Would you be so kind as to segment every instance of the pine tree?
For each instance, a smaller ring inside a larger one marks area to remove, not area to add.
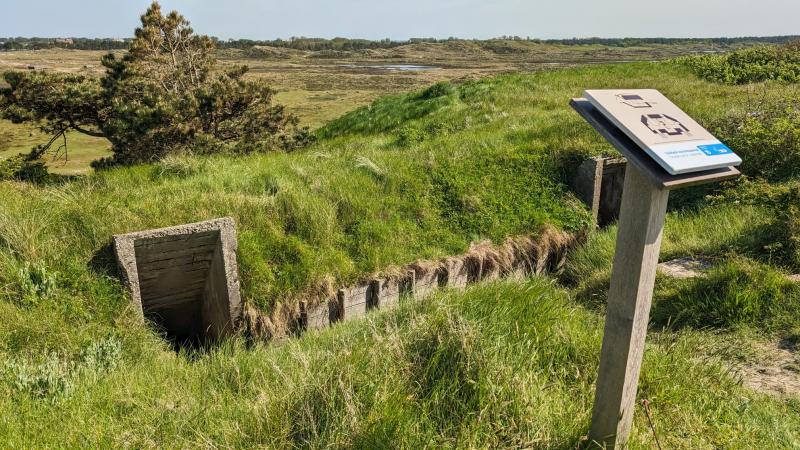
[[[246,66],[217,71],[214,41],[208,37],[195,34],[187,20],[175,11],[163,16],[159,3],[154,2],[141,17],[141,27],[137,28],[128,52],[120,60],[112,54],[103,56],[102,63],[107,73],[100,79],[68,74],[7,72],[3,75],[9,87],[0,91],[0,115],[17,123],[26,122],[36,123],[53,138],[36,148],[24,158],[33,162],[48,151],[60,151],[66,147],[66,132],[71,131],[106,137],[112,144],[113,157],[96,162],[95,167],[153,161],[173,153],[242,153],[292,148],[309,143],[311,136],[306,128],[299,128],[297,118],[286,112],[283,106],[273,104],[274,91],[262,81],[245,79]]]

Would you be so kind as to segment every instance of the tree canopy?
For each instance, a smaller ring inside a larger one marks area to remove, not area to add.
[[[24,158],[32,161],[41,157],[46,151],[66,147],[66,133],[70,131],[105,137],[111,142],[113,157],[94,163],[95,167],[113,164],[130,164],[157,160],[168,154],[186,152],[201,154],[221,152],[242,153],[280,149],[289,150],[312,139],[307,129],[298,127],[298,119],[273,102],[274,91],[262,81],[245,78],[248,68],[244,66],[221,69],[217,67],[214,41],[209,37],[195,34],[188,21],[175,11],[165,15],[155,1],[141,17],[141,27],[137,28],[128,52],[120,59],[109,53],[101,61],[107,72],[100,79],[82,75],[39,72],[6,72],[3,77],[9,86],[0,90],[0,116],[16,123],[35,123],[52,138],[34,149]]]

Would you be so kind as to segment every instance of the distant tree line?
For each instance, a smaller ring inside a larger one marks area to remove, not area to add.
[[[747,43],[783,44],[797,40],[800,36],[794,35],[786,36],[747,37],[719,38],[599,38],[595,37],[591,38],[578,38],[555,40],[546,40],[540,42],[553,43],[567,45],[602,45],[614,47],[627,47],[643,45],[666,44],[705,43],[723,46],[729,46],[734,44]]]
[[[122,39],[118,38],[68,38],[16,37],[4,38],[0,37],[0,51],[31,50],[36,50],[56,48],[66,48],[80,50],[123,50],[128,49],[132,40],[131,38]]]
[[[508,40],[541,43],[569,45],[601,45],[613,47],[628,47],[644,45],[668,45],[694,43],[703,43],[726,46],[742,43],[754,43],[783,44],[800,38],[796,36],[741,37],[729,38],[604,38],[540,39],[516,36],[502,36],[486,40],[450,38],[443,39],[431,38],[414,38],[406,40],[394,40],[388,39],[376,40],[343,38],[339,37],[331,39],[320,38],[294,37],[287,39],[263,40],[239,39],[222,40],[211,37],[217,48],[246,49],[256,46],[267,46],[307,51],[347,51],[371,49],[387,49],[415,43],[440,43],[456,41],[487,42]],[[69,38],[11,37],[0,39],[0,51],[29,50],[56,48],[64,48],[84,50],[125,50],[130,46],[132,39],[94,38]]]
[[[757,43],[782,44],[797,40],[800,36],[737,37],[733,38],[603,38],[537,39],[528,37],[512,36],[501,36],[496,38],[484,40],[470,39],[463,39],[451,37],[445,39],[429,38],[413,38],[405,41],[388,39],[378,40],[338,38],[329,39],[317,38],[296,37],[286,40],[279,39],[273,40],[249,40],[245,39],[221,41],[217,41],[218,46],[222,48],[230,48],[245,49],[258,45],[311,51],[332,50],[353,50],[391,48],[416,43],[441,43],[457,41],[467,41],[481,43],[490,43],[494,41],[520,41],[552,44],[575,45],[602,45],[616,47],[625,47],[660,44],[668,45],[672,44],[703,43],[728,46],[740,43]]]

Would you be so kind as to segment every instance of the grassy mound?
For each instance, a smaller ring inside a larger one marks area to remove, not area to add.
[[[68,304],[80,323],[95,327],[97,317],[115,317],[125,303],[106,248],[112,234],[202,220],[229,215],[237,220],[240,236],[240,267],[245,299],[267,311],[277,302],[311,291],[331,282],[348,283],[366,274],[422,258],[432,259],[465,251],[470,242],[486,238],[498,241],[509,235],[533,234],[545,224],[574,231],[587,225],[588,215],[559,181],[566,179],[578,156],[612,152],[566,103],[585,87],[611,87],[624,78],[630,87],[658,87],[696,116],[708,121],[721,116],[744,95],[742,88],[716,85],[686,77],[684,69],[664,64],[631,64],[492,78],[459,86],[440,85],[423,92],[389,97],[344,116],[320,131],[320,143],[302,152],[233,158],[176,158],[157,165],[109,170],[60,186],[38,187],[17,183],[0,183],[0,275],[4,288],[0,293],[6,308],[44,309],[43,315],[54,315],[53,304]],[[39,299],[23,301],[26,264],[40,267],[55,278],[54,287]],[[45,325],[30,325],[45,334]]]
[[[775,331],[790,332],[796,325],[797,313],[800,309],[800,286],[786,279],[785,275],[767,266],[745,260],[733,260],[723,262],[712,270],[707,277],[679,284],[674,292],[656,306],[652,319],[655,324],[661,326],[702,328],[706,327],[727,329],[746,326],[768,332]]]

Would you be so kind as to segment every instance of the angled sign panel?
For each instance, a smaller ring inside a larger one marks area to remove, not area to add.
[[[658,91],[651,89],[632,89],[628,90],[588,90],[584,92],[584,97],[645,151],[651,157],[670,174],[674,175],[739,165],[742,159]]]

